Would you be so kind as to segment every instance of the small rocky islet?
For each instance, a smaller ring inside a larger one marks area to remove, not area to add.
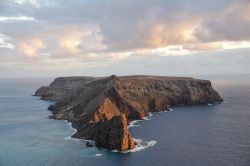
[[[223,100],[217,92],[213,89],[210,80],[204,80],[196,79],[189,77],[173,77],[151,76],[117,76],[113,75],[109,77],[91,77],[87,76],[71,77],[63,77],[57,78],[48,86],[44,86],[40,88],[35,92],[35,96],[39,96],[44,100],[52,100],[57,101],[48,108],[52,113],[51,118],[62,120],[66,120],[72,123],[72,125],[77,131],[72,137],[76,138],[92,140],[97,147],[113,150],[117,150],[122,152],[134,149],[136,144],[128,129],[129,122],[136,120],[140,120],[148,116],[152,112],[156,112],[169,111],[170,106],[185,105],[193,105],[222,102]]]

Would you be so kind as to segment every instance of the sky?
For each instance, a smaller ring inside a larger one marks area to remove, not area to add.
[[[215,74],[229,74],[250,73],[250,0],[135,0],[34,0],[0,0],[0,78],[9,77],[50,77],[80,75],[102,76],[115,74],[120,75],[135,75],[140,74],[180,76],[184,75]]]

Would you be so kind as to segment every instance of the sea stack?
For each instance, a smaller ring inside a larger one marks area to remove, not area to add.
[[[154,112],[169,111],[169,106],[186,105],[191,105],[213,103],[222,102],[223,100],[219,95],[212,87],[210,81],[206,80],[195,79],[188,77],[172,77],[150,76],[117,76],[113,75],[109,77],[66,77],[56,78],[50,85],[39,88],[35,93],[36,96],[41,96],[41,99],[48,100],[56,100],[55,104],[47,108],[52,111],[51,118],[70,121],[72,125],[78,131],[71,137],[93,140],[97,147],[121,151],[127,151],[135,148],[136,144],[128,129],[128,123],[133,120],[139,120],[148,116],[150,112]]]

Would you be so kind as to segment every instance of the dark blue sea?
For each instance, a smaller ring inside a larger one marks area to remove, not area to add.
[[[146,120],[135,123],[130,129],[132,135],[143,144],[133,152],[122,154],[94,148],[86,148],[84,140],[70,139],[70,137],[74,132],[69,123],[57,120],[53,120],[46,118],[51,114],[46,108],[53,102],[39,100],[38,97],[31,96],[39,86],[48,84],[53,80],[49,79],[2,79],[0,82],[0,166],[109,166],[113,166],[117,165],[124,166],[201,166],[250,166],[250,81],[213,80],[213,86],[224,97],[224,102],[220,104],[210,105],[173,107],[171,112],[161,113],[154,114]]]

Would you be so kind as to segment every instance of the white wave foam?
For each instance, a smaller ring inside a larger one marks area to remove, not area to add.
[[[159,112],[156,113],[165,113],[172,112],[174,110],[171,108],[168,109],[170,110],[166,110]]]
[[[64,139],[68,140],[73,139],[70,137],[72,136],[69,136]]]
[[[72,127],[72,123],[66,120],[63,121],[66,122],[67,125],[71,127],[69,128],[74,131],[72,133],[71,135],[75,134],[77,131],[76,129]],[[73,138],[70,136],[68,136],[64,139],[69,140],[79,141],[82,139]]]
[[[69,136],[64,138],[67,140],[76,141],[81,141],[83,139],[73,138],[70,136]]]
[[[153,146],[158,142],[154,140],[148,141],[144,141],[141,139],[135,139],[135,141],[137,144],[135,148],[135,149],[130,150],[130,152],[137,152]]]
[[[66,124],[71,127],[70,128],[75,132],[73,134],[78,131],[76,129],[72,127],[72,122],[70,122],[66,120],[64,121],[68,123]]]
[[[141,126],[136,124],[139,122],[144,120],[133,120],[135,121],[131,121],[129,124],[128,128],[139,126]]]
[[[148,116],[143,118],[145,120],[150,120],[150,117],[154,116],[153,115],[150,111]]]
[[[141,125],[136,124],[139,122],[145,120],[150,120],[151,118],[149,117],[152,117],[154,113],[149,112],[149,115],[148,116],[143,118],[143,120],[135,120],[130,122],[128,128],[139,126]],[[171,108],[168,109],[170,110],[167,110],[159,112],[154,112],[156,113],[160,113],[171,112],[174,110]]]
[[[103,155],[100,153],[95,154],[96,157],[99,157]]]
[[[150,147],[154,146],[157,142],[158,141],[153,140],[149,141],[145,141],[141,139],[136,139],[134,138],[135,141],[137,145],[136,146],[134,149],[123,152],[119,152],[118,150],[113,150],[110,152],[119,153],[125,153],[136,152],[141,151]]]
[[[137,145],[136,146],[134,149],[126,151],[127,152],[121,152],[123,153],[136,152],[141,151],[150,147],[154,146],[157,142],[158,141],[153,140],[149,141],[145,141],[141,139],[134,139]]]
[[[211,106],[214,104],[209,103],[206,105]]]
[[[129,125],[128,128],[130,128],[139,126],[141,125]]]

